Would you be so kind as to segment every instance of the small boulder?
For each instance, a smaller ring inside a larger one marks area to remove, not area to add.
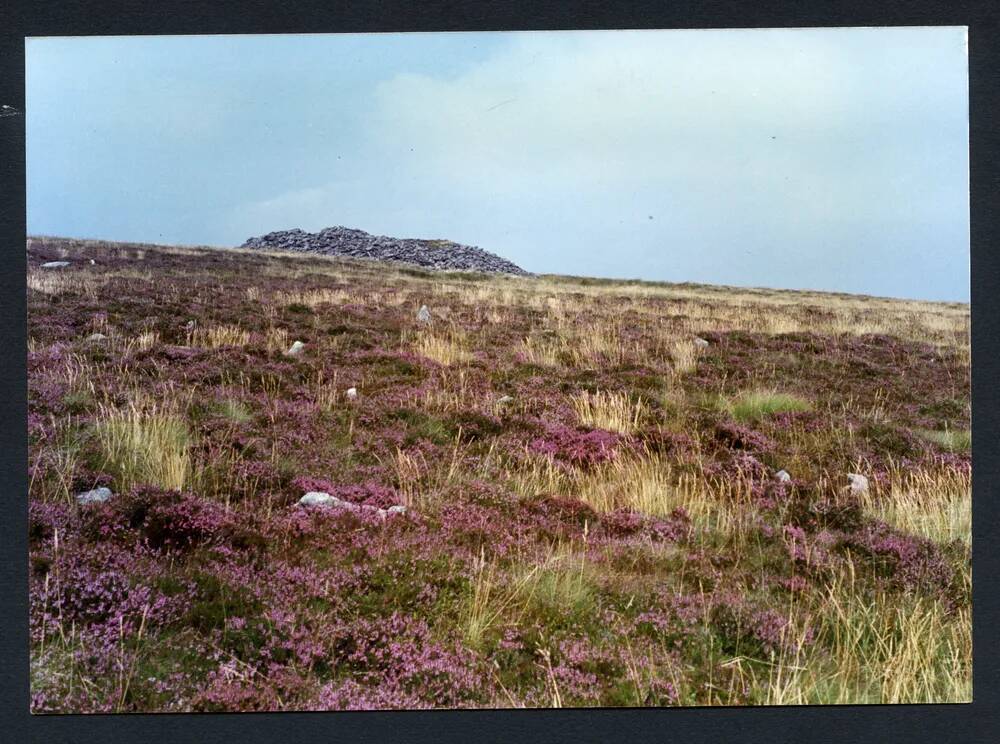
[[[41,268],[62,268],[70,265],[68,261],[52,261],[41,264]]]
[[[497,403],[500,405],[505,405],[513,402],[514,398],[509,395],[504,395],[497,399]]]
[[[333,504],[337,499],[325,492],[307,492],[297,503],[302,506],[323,506]]]
[[[99,333],[93,333],[86,337],[85,341],[87,342],[94,343],[101,342],[107,339],[106,335]]]
[[[704,348],[709,346],[709,342],[707,340],[700,337],[694,337],[694,345],[700,348]]]
[[[346,397],[351,400],[357,399],[358,395],[357,389],[354,387],[352,387],[347,389],[346,393]]]
[[[96,261],[94,259],[90,259],[89,261],[90,265],[96,265]]]
[[[792,481],[792,479],[789,473],[783,469],[774,474],[777,481],[783,483]]]
[[[83,505],[94,503],[103,503],[110,499],[112,495],[112,491],[106,487],[98,487],[98,488],[79,494],[76,497],[78,504]]]
[[[431,323],[431,315],[429,310],[426,305],[422,305],[418,311],[416,318],[417,317],[418,322],[425,323]]]
[[[386,511],[390,514],[403,514],[407,512],[407,507],[403,505],[394,505],[389,507]]]
[[[305,347],[304,343],[300,341],[296,340],[289,349],[286,354],[290,356],[295,356],[300,354],[304,351]]]
[[[867,492],[869,488],[869,481],[867,477],[861,474],[852,473],[848,473],[847,476],[849,483],[850,492],[855,495]]]

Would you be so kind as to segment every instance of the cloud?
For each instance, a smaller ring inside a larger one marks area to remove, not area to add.
[[[848,267],[872,264],[873,241],[895,242],[884,254],[904,261],[908,242],[916,259],[926,254],[922,232],[934,218],[954,223],[953,237],[961,238],[967,196],[963,164],[966,158],[965,91],[962,76],[941,79],[942,61],[961,71],[963,33],[939,34],[909,30],[794,31],[534,34],[516,35],[503,52],[452,77],[400,74],[376,88],[370,147],[388,156],[402,174],[418,173],[428,183],[451,183],[456,205],[473,212],[487,226],[495,213],[538,215],[526,243],[509,249],[542,270],[596,270],[686,278],[683,272],[705,279],[749,283],[842,287],[875,292],[879,286]],[[558,246],[559,235],[594,253],[617,237],[617,267],[600,258],[568,264],[569,246]],[[884,291],[907,292],[905,282],[887,283]],[[567,214],[585,227],[566,233]],[[635,221],[651,214],[659,221],[637,228]],[[693,252],[715,255],[711,260],[691,261]],[[498,230],[483,233],[499,241]]]

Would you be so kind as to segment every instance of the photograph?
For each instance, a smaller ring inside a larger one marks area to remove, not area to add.
[[[672,708],[971,703],[973,698],[969,79],[967,27],[947,26],[95,36],[32,35],[24,39],[27,356],[27,494],[27,597],[31,715],[558,708]]]

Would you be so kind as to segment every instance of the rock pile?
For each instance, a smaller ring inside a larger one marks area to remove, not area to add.
[[[298,229],[279,231],[248,239],[240,248],[255,250],[283,250],[384,261],[394,261],[436,270],[469,271],[525,275],[525,271],[511,262],[482,249],[445,240],[403,239],[372,235],[361,230],[337,226],[324,229],[314,234]]]

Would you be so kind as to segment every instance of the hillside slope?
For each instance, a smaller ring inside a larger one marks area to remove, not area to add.
[[[448,274],[292,253],[174,248],[35,238],[28,247],[29,492],[32,710],[39,712],[335,709],[339,708],[674,705],[960,701],[971,699],[969,307],[807,293],[499,275]]]

